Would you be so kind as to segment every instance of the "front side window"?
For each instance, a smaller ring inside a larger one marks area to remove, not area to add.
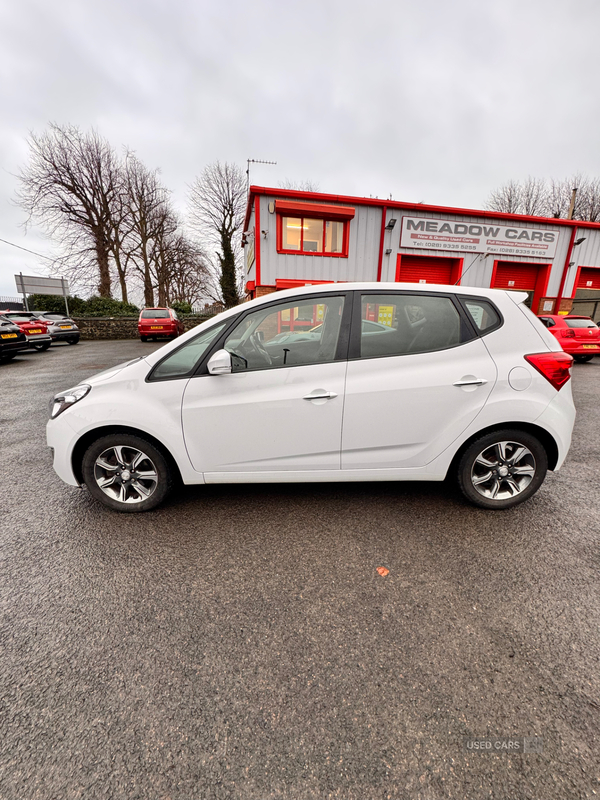
[[[346,230],[347,222],[321,219],[314,219],[303,217],[296,217],[282,216],[280,219],[281,231],[279,251],[323,255],[347,255],[346,248]]]
[[[224,329],[228,322],[224,322],[192,338],[182,346],[167,356],[163,361],[159,363],[150,376],[150,380],[160,380],[186,377],[192,375],[196,367],[218,336]]]
[[[436,351],[453,347],[473,337],[473,333],[467,328],[450,297],[401,294],[403,295],[366,295],[362,297],[361,311],[360,356],[364,358],[383,356],[393,356]]]
[[[340,337],[344,300],[343,296],[326,296],[301,300],[291,301],[260,309],[246,315],[228,336],[223,346],[232,354],[233,372],[323,363],[335,360]]]

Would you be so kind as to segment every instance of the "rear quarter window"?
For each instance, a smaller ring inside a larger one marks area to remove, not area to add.
[[[496,329],[502,325],[502,319],[500,314],[493,304],[487,300],[474,298],[459,298],[470,319],[479,333],[484,334]]]

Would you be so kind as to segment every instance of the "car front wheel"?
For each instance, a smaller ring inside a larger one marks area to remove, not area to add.
[[[93,497],[112,509],[120,512],[133,513],[150,510],[158,505],[167,497],[173,486],[173,471],[163,453],[151,443],[139,436],[128,434],[113,434],[103,437],[92,443],[83,457],[82,470],[85,484]]]
[[[548,466],[547,454],[542,444],[532,435],[526,432],[512,429],[504,429],[483,436],[473,442],[465,451],[459,461],[456,475],[459,487],[466,498],[475,505],[489,509],[506,509],[525,501],[536,492],[544,480]]]

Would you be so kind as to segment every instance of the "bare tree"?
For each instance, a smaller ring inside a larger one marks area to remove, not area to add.
[[[228,163],[222,164],[218,161],[205,168],[201,176],[195,180],[191,187],[190,198],[190,224],[199,235],[207,250],[217,247],[217,276],[221,297],[226,307],[240,303],[237,268],[241,266],[241,232],[243,224],[246,202],[246,184],[244,171],[237,165]]]
[[[110,145],[95,132],[85,133],[75,126],[61,126],[52,123],[47,132],[40,135],[31,134],[28,141],[30,149],[30,163],[19,174],[20,188],[17,194],[17,202],[28,214],[26,225],[38,219],[48,233],[68,251],[64,262],[73,265],[78,259],[84,270],[94,267],[97,291],[103,297],[111,297],[110,259],[115,225],[116,202],[120,193],[122,176],[119,163]],[[76,275],[82,277],[81,266]]]
[[[574,199],[572,219],[591,221],[600,221],[600,179],[584,177],[580,173],[569,178],[561,180],[552,179],[548,181],[530,177],[521,183],[511,180],[490,194],[485,208],[497,211],[554,218],[567,218]]]
[[[158,259],[160,266],[160,271],[164,278],[163,282],[166,300],[169,305],[175,301],[185,302],[195,305],[207,296],[207,282],[209,273],[206,264],[206,258],[200,247],[194,244],[183,232],[179,231],[160,243],[158,250]]]
[[[173,233],[177,226],[170,208],[168,191],[159,183],[157,171],[151,171],[132,153],[127,153],[126,168],[128,207],[130,222],[130,229],[127,244],[129,253],[142,279],[145,305],[150,307],[154,306],[154,290],[158,287],[159,303],[164,306],[164,279],[157,256],[161,241]]]
[[[310,180],[296,181],[286,178],[278,183],[279,187],[283,189],[291,190],[295,190],[307,192],[319,192],[319,184]]]

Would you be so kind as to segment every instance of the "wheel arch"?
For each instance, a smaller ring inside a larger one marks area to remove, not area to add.
[[[451,477],[455,472],[458,464],[463,454],[474,441],[490,433],[500,430],[506,429],[521,430],[534,436],[540,441],[546,452],[548,459],[548,469],[553,470],[558,462],[559,452],[557,444],[553,436],[546,430],[532,423],[506,421],[502,423],[489,426],[480,430],[465,440],[455,454],[448,468],[447,477]]]
[[[117,433],[124,433],[141,437],[149,442],[157,448],[165,457],[173,470],[174,478],[180,483],[182,483],[181,473],[174,457],[165,445],[155,437],[147,432],[133,427],[120,425],[114,426],[107,425],[101,427],[95,428],[85,433],[77,442],[72,452],[71,458],[72,470],[79,484],[83,484],[83,475],[82,468],[83,456],[90,445],[99,438]]]

